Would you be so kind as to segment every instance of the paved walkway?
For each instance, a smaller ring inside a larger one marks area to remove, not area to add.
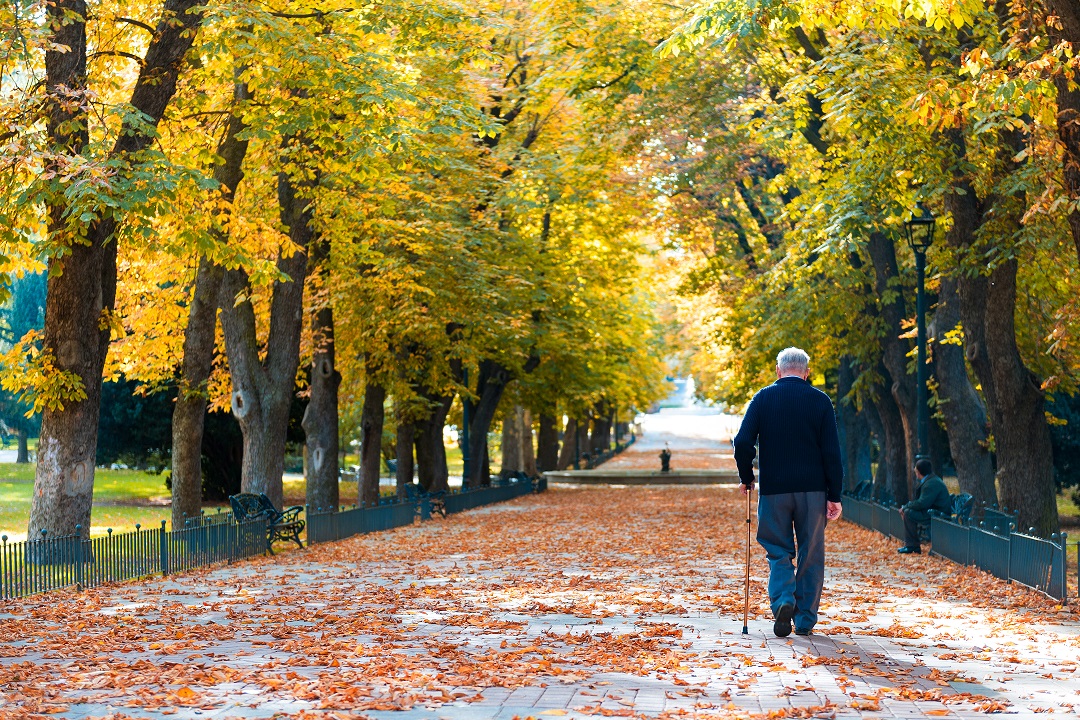
[[[738,428],[742,417],[724,414],[712,409],[698,406],[665,408],[656,413],[645,415],[641,423],[642,432],[632,446],[603,465],[605,469],[660,470],[659,452],[666,446],[672,451],[672,469],[735,469],[731,441]]]
[[[0,606],[0,718],[369,718],[380,719],[632,716],[653,718],[816,717],[975,717],[998,711],[1022,717],[1073,717],[1073,703],[1080,707],[1080,622],[1044,597],[932,557],[897,557],[894,544],[842,521],[829,527],[830,563],[821,623],[811,638],[774,639],[763,598],[764,558],[754,546],[750,635],[741,635],[744,504],[735,487],[563,488],[437,521],[203,572],[85,592],[53,595]]]

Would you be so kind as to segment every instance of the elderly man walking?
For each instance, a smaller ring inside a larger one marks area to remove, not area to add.
[[[796,635],[809,635],[815,625],[824,578],[825,547],[824,536],[826,521],[840,517],[843,468],[834,412],[830,398],[809,383],[809,355],[799,348],[788,348],[778,353],[776,367],[777,381],[755,394],[734,440],[734,452],[744,495],[753,491],[755,483],[753,460],[758,456],[760,486],[757,539],[766,552],[770,568],[768,588],[776,637],[790,635],[794,618]]]

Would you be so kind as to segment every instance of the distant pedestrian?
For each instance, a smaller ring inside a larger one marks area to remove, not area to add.
[[[921,552],[921,544],[919,534],[919,527],[930,522],[930,511],[949,513],[952,508],[952,499],[948,490],[941,478],[934,474],[932,464],[928,459],[922,458],[917,461],[914,469],[918,484],[918,493],[916,498],[903,506],[900,511],[905,527],[905,545],[897,550],[902,554],[917,554]]]
[[[768,590],[776,637],[789,636],[794,618],[796,635],[809,635],[817,621],[819,604],[824,578],[825,547],[824,536],[826,521],[840,517],[843,470],[833,405],[829,397],[809,384],[809,356],[803,350],[791,347],[777,355],[777,381],[757,393],[751,401],[734,442],[735,456],[744,495],[755,489],[754,460],[758,456],[760,484],[757,539],[766,552],[770,568]]]
[[[665,443],[665,448],[660,452],[659,457],[661,461],[661,472],[670,472],[670,462],[672,454],[668,445]]]

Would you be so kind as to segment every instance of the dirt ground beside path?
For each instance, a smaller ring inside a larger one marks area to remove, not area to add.
[[[819,632],[809,638],[773,638],[763,588],[765,568],[761,550],[754,545],[750,636],[741,636],[744,504],[735,487],[563,488],[433,522],[208,571],[84,592],[44,596],[0,606],[0,720],[43,718],[475,718],[624,716],[669,718],[802,717],[971,717],[999,711],[1026,717],[1069,717],[1079,689],[1080,627],[1074,614],[1040,595],[933,557],[897,557],[894,544],[842,521],[829,527],[829,573]]]

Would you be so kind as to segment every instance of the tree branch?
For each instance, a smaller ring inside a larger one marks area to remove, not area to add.
[[[135,62],[142,68],[144,65],[144,60],[136,55],[122,51],[114,50],[109,51],[99,51],[87,54],[87,60],[102,56],[113,56],[126,58]]]
[[[142,29],[154,36],[155,32],[155,28],[147,24],[135,19],[127,17],[117,17],[116,21],[126,23]]]

